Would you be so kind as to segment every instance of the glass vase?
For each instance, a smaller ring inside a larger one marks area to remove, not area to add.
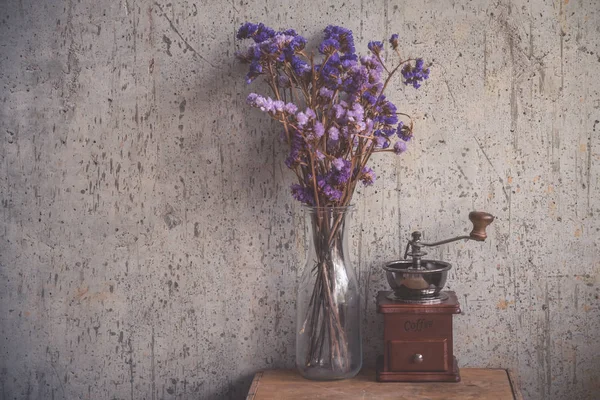
[[[308,239],[307,261],[300,280],[297,298],[296,351],[296,367],[305,378],[316,380],[333,380],[351,378],[358,373],[362,365],[362,356],[360,298],[359,288],[347,251],[347,234],[350,216],[353,210],[351,205],[346,207],[305,207]]]

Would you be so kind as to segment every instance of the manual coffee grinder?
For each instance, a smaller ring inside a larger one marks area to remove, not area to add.
[[[494,219],[493,215],[483,212],[471,212],[468,217],[473,224],[473,229],[468,236],[460,236],[432,243],[421,242],[421,233],[417,231],[412,233],[412,237],[408,242],[403,260],[389,262],[383,268],[392,291],[380,291],[377,297],[377,309],[384,317],[384,354],[377,359],[377,381],[384,382],[460,382],[460,375],[456,359],[453,354],[452,316],[461,312],[456,294],[452,291],[442,291],[452,264],[443,261],[422,259],[426,254],[421,247],[433,247],[464,239],[469,240],[484,241],[487,237],[485,229]],[[407,261],[407,255],[413,259]]]

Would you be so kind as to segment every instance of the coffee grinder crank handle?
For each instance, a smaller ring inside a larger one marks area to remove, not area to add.
[[[469,220],[473,223],[473,228],[468,236],[464,235],[432,243],[421,242],[421,233],[417,231],[412,233],[412,239],[408,241],[404,257],[405,260],[409,254],[410,255],[419,259],[427,254],[421,251],[421,247],[433,247],[463,239],[468,240],[484,241],[487,237],[486,228],[494,221],[495,217],[489,213],[477,211],[473,211],[469,213]]]

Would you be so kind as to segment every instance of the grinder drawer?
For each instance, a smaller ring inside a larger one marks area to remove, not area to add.
[[[447,371],[450,367],[448,360],[448,352],[447,339],[443,338],[436,339],[432,338],[412,341],[404,340],[394,340],[388,341],[387,346],[388,355],[387,359],[390,372],[401,371]]]

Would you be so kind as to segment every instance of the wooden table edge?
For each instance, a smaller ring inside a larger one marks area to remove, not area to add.
[[[523,400],[523,398],[519,387],[518,382],[515,378],[515,376],[514,371],[510,370],[511,369],[506,369],[506,372],[508,376],[509,383],[511,387],[515,400]]]
[[[260,371],[255,374],[246,399],[247,400],[254,400],[257,392],[260,380],[262,378],[264,371]]]
[[[513,396],[515,400],[523,400],[523,398],[519,388],[518,383],[514,376],[514,372],[509,369],[501,368],[486,368],[491,370],[496,369],[502,370],[506,372]],[[247,395],[246,400],[254,400],[257,392],[260,381],[265,371],[265,370],[261,371],[258,371],[255,375]],[[476,368],[479,369],[487,369],[485,368]]]

